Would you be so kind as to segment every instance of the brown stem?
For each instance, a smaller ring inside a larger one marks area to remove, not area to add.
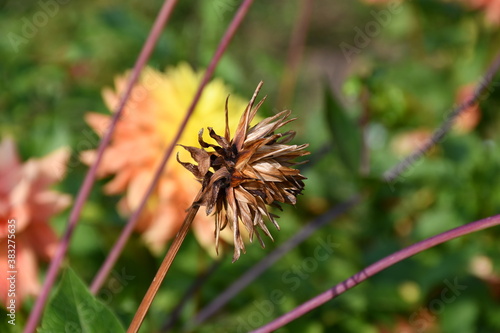
[[[91,292],[95,294],[101,287],[123,249],[138,221],[141,213],[145,206],[149,197],[153,191],[162,174],[166,173],[165,167],[190,118],[193,113],[205,87],[208,83],[213,74],[218,63],[248,11],[254,0],[244,0],[227,29],[218,46],[213,57],[204,74],[191,103],[173,139],[167,147],[160,163],[155,172],[153,179],[150,184],[138,207],[129,219],[118,240],[92,283]]]
[[[199,312],[193,320],[195,325],[199,325],[215,314],[220,309],[238,294],[242,290],[274,264],[291,250],[309,238],[311,234],[346,212],[353,207],[361,202],[361,196],[357,195],[347,201],[335,206],[325,213],[308,223],[292,237],[278,247],[249,269],[241,276],[234,281],[227,289],[222,292]]]
[[[192,205],[189,209],[186,217],[180,229],[176,235],[150,286],[145,295],[126,333],[136,333],[139,329],[150,306],[175,257],[192,223],[192,222],[198,211],[199,207],[198,205]]]

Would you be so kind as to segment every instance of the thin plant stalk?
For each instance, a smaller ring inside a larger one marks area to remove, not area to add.
[[[228,288],[208,306],[204,307],[198,314],[193,323],[198,325],[215,313],[240,291],[244,288],[289,250],[297,246],[313,232],[356,204],[361,199],[355,196],[351,199],[343,203],[336,206],[327,212],[318,217],[302,229],[284,244],[263,259],[249,270]],[[179,316],[182,309],[187,302],[194,294],[216,269],[220,264],[223,258],[219,258],[212,265],[208,271],[200,276],[192,285],[179,302],[171,313],[170,317],[162,329],[162,333],[172,329]],[[300,166],[301,173],[312,166],[324,156],[330,149],[327,146],[323,147],[309,159],[309,163]]]
[[[126,333],[136,333],[139,329],[150,306],[177,253],[188,232],[194,218],[199,209],[199,205],[194,205],[189,208],[188,213],[180,229],[176,235],[152,282],[147,291]]]
[[[194,320],[194,324],[199,325],[217,312],[223,306],[229,301],[238,293],[247,286],[284,255],[308,238],[312,233],[341,215],[354,206],[361,200],[360,196],[356,196],[336,206],[315,219],[304,227],[292,237],[273,251],[267,255],[260,261],[249,269],[218,296],[198,313]]]
[[[167,149],[153,180],[150,185],[139,206],[130,219],[128,224],[135,224],[139,216],[158,180],[175,146],[186,126],[189,119],[192,114],[205,86],[209,81],[218,63],[248,11],[254,0],[244,0],[227,29],[209,65],[202,78],[201,82],[190,106],[173,140]],[[166,274],[183,240],[191,222],[187,223],[189,214],[176,237],[159,269],[157,274],[141,303],[131,323],[127,332],[134,333],[138,331],[162,281]],[[193,205],[190,209],[190,215],[194,210]],[[114,263],[113,261],[109,266],[109,271]],[[196,214],[198,207],[196,209],[191,220]]]
[[[433,146],[440,142],[451,128],[456,119],[467,109],[477,103],[488,88],[492,82],[495,75],[498,71],[500,67],[500,52],[495,57],[493,62],[488,69],[483,77],[476,86],[474,93],[470,98],[452,110],[442,125],[434,132],[432,136],[424,145],[395,166],[384,173],[384,180],[389,183],[393,182],[404,172],[419,159],[425,155]]]
[[[167,148],[150,184],[138,207],[131,216],[115,244],[92,282],[90,289],[92,293],[96,294],[102,286],[117,260],[134,229],[147,202],[161,176],[165,171],[165,167],[192,114],[200,98],[204,88],[208,83],[213,74],[218,63],[228,46],[237,29],[249,10],[253,0],[245,0],[241,5],[221,40],[213,57],[202,78],[194,97],[174,138]]]
[[[370,277],[403,260],[435,246],[459,237],[478,231],[500,225],[500,214],[464,225],[447,231],[414,244],[390,255],[372,264],[356,274],[306,302],[284,315],[274,320],[268,324],[256,330],[251,333],[265,333],[274,331],[282,327],[288,323],[302,316],[308,312],[333,299],[348,290],[356,286]]]
[[[50,292],[58,274],[62,262],[68,249],[70,240],[78,222],[82,208],[91,190],[96,177],[96,173],[104,152],[109,143],[117,123],[121,116],[125,105],[130,95],[132,89],[140,74],[142,69],[148,60],[165,25],[168,20],[177,0],[165,0],[163,5],[156,19],[149,35],[137,59],[123,95],[120,100],[109,127],[103,137],[99,145],[96,158],[86,175],[78,194],[68,220],[68,225],[59,243],[54,257],[51,262],[40,294],[36,301],[33,309],[31,312],[23,333],[33,333],[37,326],[44,308]]]

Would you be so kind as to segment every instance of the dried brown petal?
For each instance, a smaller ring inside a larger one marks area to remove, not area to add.
[[[285,110],[250,127],[251,122],[265,98],[254,107],[255,99],[263,83],[260,82],[247,107],[241,117],[233,138],[231,140],[228,122],[227,99],[225,110],[226,126],[224,136],[219,136],[212,128],[208,128],[210,136],[218,145],[208,143],[203,140],[203,129],[198,133],[198,140],[202,148],[214,150],[207,151],[203,149],[183,146],[197,163],[197,165],[178,161],[202,182],[200,198],[194,205],[206,206],[206,213],[211,214],[215,209],[215,231],[216,251],[218,252],[220,233],[228,224],[233,231],[234,243],[234,252],[233,261],[237,260],[245,247],[240,230],[242,224],[248,232],[251,242],[255,234],[262,247],[266,246],[258,230],[260,229],[269,237],[273,239],[264,221],[265,217],[273,223],[279,231],[277,216],[269,212],[267,205],[281,209],[280,203],[296,204],[296,196],[302,192],[305,178],[299,171],[290,167],[306,162],[295,162],[296,158],[309,154],[305,149],[309,145],[286,145],[295,137],[295,132],[273,133],[278,129],[297,118],[288,119],[292,111]]]

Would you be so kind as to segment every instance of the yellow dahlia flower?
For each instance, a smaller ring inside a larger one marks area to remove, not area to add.
[[[125,107],[122,118],[117,125],[109,146],[105,151],[102,162],[98,169],[98,177],[114,176],[104,189],[107,194],[126,194],[119,203],[119,209],[122,214],[129,215],[137,208],[167,147],[171,143],[190,104],[202,77],[202,72],[195,73],[189,65],[182,62],[179,66],[167,69],[165,73],[147,67],[132,91],[130,99]],[[155,252],[161,251],[168,240],[174,237],[181,225],[188,209],[199,190],[199,185],[192,175],[187,174],[179,164],[170,161],[142,215],[136,229],[140,232],[147,245]],[[225,100],[230,92],[227,86],[219,79],[215,79],[206,86],[199,102],[179,142],[183,144],[192,146],[197,144],[197,138],[194,134],[209,121],[216,131],[224,131],[224,118]],[[193,223],[193,230],[199,242],[210,254],[215,255],[213,247],[214,239],[214,219],[199,213]],[[108,108],[114,111],[125,88],[129,73],[115,79],[115,90],[107,88],[103,90],[103,97]],[[86,115],[87,122],[101,137],[110,124],[111,116],[93,112]],[[246,102],[238,96],[232,95],[229,101],[229,109],[242,110],[246,108]],[[82,152],[82,160],[90,165],[95,160],[96,150]],[[238,114],[229,114],[229,122],[234,127],[238,122]],[[220,236],[224,241],[233,242],[230,234]],[[188,158],[188,154],[182,150],[181,157]]]

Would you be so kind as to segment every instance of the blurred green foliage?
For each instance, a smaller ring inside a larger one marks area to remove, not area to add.
[[[247,253],[234,265],[228,256],[181,312],[177,332],[189,326],[195,314],[254,264],[301,229],[307,221],[357,193],[363,194],[362,202],[289,253],[230,302],[221,312],[193,331],[200,332],[240,332],[255,328],[286,312],[386,255],[445,230],[500,212],[500,90],[498,74],[480,104],[481,116],[479,124],[465,135],[454,131],[390,185],[381,180],[382,173],[402,159],[393,149],[393,138],[415,129],[437,129],[457,102],[456,93],[464,85],[478,82],[498,50],[500,35],[498,28],[485,23],[483,11],[473,11],[457,1],[417,0],[401,4],[399,9],[358,52],[347,57],[339,46],[342,42],[355,46],[357,30],[364,30],[387,5],[373,6],[351,1],[315,2],[293,99],[280,106],[277,101],[281,78],[287,69],[286,59],[290,35],[298,12],[298,1],[282,2],[256,1],[215,72],[245,97],[261,79],[269,102],[262,106],[266,115],[289,107],[298,118],[296,143],[309,142],[312,162],[303,173],[308,177],[306,190],[295,208],[287,207],[280,217],[282,231],[272,231],[275,241],[262,250],[256,243],[247,247]],[[162,1],[69,1],[30,34],[27,26],[48,1],[7,1],[0,2],[0,69],[0,137],[14,136],[24,159],[45,154],[62,145],[69,145],[73,152],[68,173],[59,190],[75,195],[87,169],[77,160],[80,151],[95,147],[98,140],[82,119],[87,110],[106,112],[101,96],[102,87],[111,86],[115,77],[133,66]],[[500,332],[500,230],[493,228],[443,244],[396,265],[286,326],[279,332]],[[240,1],[211,0],[203,1],[180,1],[148,64],[161,69],[185,60],[198,68],[205,68]],[[104,196],[100,180],[92,191],[70,249],[68,263],[83,281],[90,283],[126,221],[114,209],[119,198]],[[135,234],[116,266],[114,275],[98,295],[117,315],[125,326],[129,323],[162,258],[153,256]],[[194,279],[211,265],[212,260],[189,235],[144,324],[144,332],[159,332]],[[358,131],[364,133],[367,174],[362,175],[343,161],[340,148],[347,148],[349,163],[357,159],[352,150]],[[325,261],[313,257],[319,244],[328,240],[337,245]],[[491,265],[491,279],[481,278],[474,263],[485,257]],[[343,117],[350,120],[338,135],[324,117],[336,120]],[[443,299],[443,292],[454,280],[467,288],[448,297]],[[54,227],[62,233],[67,217],[64,213],[53,220]],[[324,102],[326,89],[338,103],[336,108]],[[18,318],[22,324],[33,302],[26,303]],[[121,273],[131,277],[131,281],[118,279]],[[358,128],[349,132],[351,122]],[[346,142],[339,148],[339,137]]]

